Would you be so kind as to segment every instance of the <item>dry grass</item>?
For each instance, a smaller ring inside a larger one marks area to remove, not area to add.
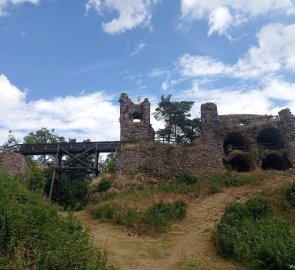
[[[97,220],[93,220],[87,211],[77,213],[77,215],[85,226],[92,232],[94,244],[105,243],[103,247],[108,251],[110,263],[122,270],[144,269],[163,270],[187,270],[198,269],[202,270],[217,269],[224,270],[239,269],[243,269],[243,267],[232,262],[225,260],[217,255],[214,246],[212,239],[212,231],[222,215],[225,207],[229,202],[236,201],[244,201],[250,196],[264,192],[269,192],[271,197],[279,187],[283,188],[285,183],[293,181],[294,175],[293,171],[283,172],[264,172],[258,171],[251,174],[254,177],[262,177],[263,181],[258,181],[242,186],[224,188],[222,192],[209,195],[203,194],[196,198],[190,194],[183,194],[169,193],[156,189],[149,189],[131,190],[120,193],[110,201],[128,207],[135,208],[141,210],[147,209],[151,204],[160,200],[169,201],[174,201],[178,199],[186,201],[189,205],[187,215],[185,219],[173,225],[171,231],[166,234],[155,237],[143,236],[135,235],[125,227],[117,226],[107,223],[101,223]]]

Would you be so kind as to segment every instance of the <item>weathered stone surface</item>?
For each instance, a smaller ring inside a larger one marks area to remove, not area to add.
[[[120,140],[123,141],[154,140],[154,136],[155,134],[153,129],[150,123],[150,103],[146,97],[144,101],[139,104],[135,104],[129,99],[127,94],[122,93],[120,97]]]
[[[20,154],[11,152],[0,152],[0,170],[6,171],[9,175],[14,176],[21,175],[25,175],[26,171],[27,171],[28,165],[26,160],[24,156]]]
[[[218,153],[215,148],[209,145],[200,145],[188,147],[158,143],[147,143],[149,144],[127,145],[122,148],[118,154],[118,170],[125,172],[144,172],[161,177],[166,178],[172,177],[173,178],[178,176],[185,171],[195,172],[218,171],[223,171],[224,167],[222,161],[222,154]]]
[[[158,176],[173,177],[179,175],[182,171],[201,172],[205,171],[210,172],[221,171],[227,168],[239,169],[239,162],[245,164],[241,164],[241,170],[246,167],[250,170],[262,167],[267,157],[276,155],[280,162],[285,162],[284,166],[295,167],[295,118],[288,108],[279,112],[279,116],[248,114],[218,115],[217,105],[213,103],[206,103],[201,105],[202,139],[197,143],[187,147],[165,144],[154,143],[134,145],[129,145],[122,148],[118,156],[118,167],[121,172],[149,172]],[[128,140],[133,133],[138,137],[143,139],[148,138],[152,139],[154,133],[150,131],[149,103],[146,99],[142,104],[134,105],[130,100],[126,94],[122,94],[120,99],[121,103],[121,140]],[[132,123],[133,115],[140,114],[142,118],[140,123]]]

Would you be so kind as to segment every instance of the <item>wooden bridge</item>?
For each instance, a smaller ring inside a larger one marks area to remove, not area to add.
[[[114,141],[106,141],[102,142],[89,142],[67,143],[60,143],[38,144],[19,144],[15,151],[23,155],[51,155],[55,156],[54,161],[54,170],[52,178],[50,190],[49,199],[51,199],[53,186],[55,181],[56,173],[61,173],[61,172],[77,170],[95,174],[98,175],[99,173],[98,161],[100,153],[108,153],[115,152],[123,145],[128,142]],[[91,155],[94,156],[91,158],[87,158]]]

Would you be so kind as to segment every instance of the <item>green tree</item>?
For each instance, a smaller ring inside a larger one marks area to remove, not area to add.
[[[27,136],[24,137],[24,143],[27,144],[37,144],[56,143],[62,143],[66,142],[65,138],[63,136],[59,136],[54,134],[54,129],[49,130],[49,129],[42,127],[42,128],[34,132],[30,132]],[[40,166],[47,166],[48,163],[51,163],[52,159],[52,156],[48,155],[42,155],[37,158],[37,161]]]
[[[164,121],[165,127],[157,131],[157,134],[169,143],[174,141],[178,144],[192,142],[193,139],[197,137],[198,133],[196,132],[200,127],[200,121],[198,118],[192,119],[188,118],[191,116],[190,111],[194,103],[193,101],[171,101],[171,94],[166,97],[163,94],[154,114],[156,120]]]
[[[85,203],[85,198],[87,191],[87,186],[90,181],[90,177],[89,173],[80,171],[71,171],[58,174],[53,189],[52,200],[57,202],[65,208],[80,209]],[[31,144],[56,143],[65,143],[67,142],[63,136],[54,135],[54,129],[50,130],[44,127],[39,130],[30,133],[24,137],[24,143]],[[37,166],[42,172],[46,181],[44,189],[45,192],[48,196],[54,168],[54,156],[46,155],[44,156],[39,156],[37,160],[31,159],[32,166]],[[41,185],[40,180],[42,177],[35,172],[39,172],[36,167],[32,172],[30,181],[36,186]],[[93,155],[88,155],[82,159],[88,163],[93,162]],[[79,164],[77,160],[73,160],[71,163],[72,168]],[[77,139],[69,139],[69,143],[75,143]],[[70,157],[63,156],[61,160],[65,160]],[[90,140],[88,139],[83,142],[90,142]]]
[[[1,146],[0,147],[0,151],[12,151],[16,149],[17,148],[17,144],[19,143],[15,136],[14,135],[10,129],[9,131],[8,138],[7,142],[6,142]]]

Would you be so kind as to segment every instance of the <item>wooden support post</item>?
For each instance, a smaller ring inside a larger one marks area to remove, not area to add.
[[[94,165],[95,169],[95,173],[97,176],[99,172],[98,169],[98,164],[99,154],[98,149],[98,145],[96,142],[95,153],[95,161]]]
[[[51,183],[49,196],[49,200],[51,200],[52,196],[53,188],[56,175],[56,168],[58,167],[59,161],[59,154],[60,144],[58,144],[57,149],[57,151],[55,159],[55,164],[53,173]]]

